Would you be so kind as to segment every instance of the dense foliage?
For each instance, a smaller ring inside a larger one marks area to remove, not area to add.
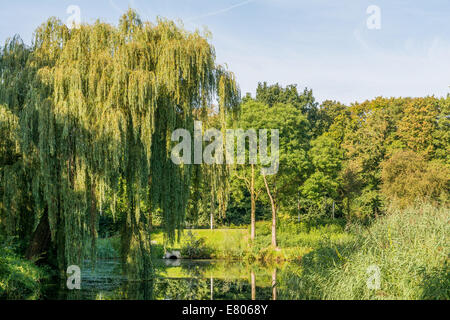
[[[43,279],[47,277],[47,273],[38,267],[31,261],[25,259],[18,254],[13,246],[5,243],[0,248],[0,299],[36,299],[40,297],[41,291],[41,286]]]
[[[286,187],[279,198],[279,211],[295,217],[299,215],[305,219],[334,216],[367,221],[386,212],[387,206],[393,204],[403,208],[422,202],[432,203],[437,206],[448,207],[449,202],[450,176],[448,155],[450,150],[449,125],[449,114],[450,97],[438,99],[434,97],[418,98],[381,98],[345,106],[338,102],[326,101],[319,105],[313,102],[310,91],[305,89],[303,93],[298,93],[294,85],[284,89],[278,85],[270,86],[260,83],[255,100],[248,96],[244,98],[241,121],[248,122],[247,117],[252,120],[252,125],[257,127],[258,121],[268,128],[278,128],[282,130],[291,130],[287,137],[291,144],[298,142],[296,146],[285,150],[283,155],[290,160],[280,165],[287,174]],[[243,194],[249,199],[251,194],[244,183],[234,183],[232,200],[236,202],[229,205],[230,213],[248,211],[248,205],[240,200]],[[304,125],[296,124],[286,119],[293,108],[305,116]],[[266,197],[258,197],[258,201],[265,205],[258,207],[256,215],[264,217],[264,208],[271,207]],[[238,169],[237,177],[248,174],[250,168]],[[282,171],[272,179],[283,179]],[[255,176],[255,182],[262,178]],[[276,119],[271,118],[272,111]]]
[[[0,241],[0,297],[33,297],[43,275],[36,265],[48,265],[63,274],[69,264],[81,265],[87,256],[104,259],[121,258],[124,270],[132,277],[148,279],[153,277],[152,258],[160,257],[169,246],[178,245],[185,257],[274,262],[289,260],[302,261],[304,269],[293,297],[324,298],[374,298],[373,293],[364,289],[363,274],[369,262],[378,264],[386,271],[382,277],[391,285],[377,292],[375,298],[448,298],[448,229],[450,177],[450,97],[394,98],[381,97],[347,106],[335,101],[316,102],[311,89],[298,90],[296,85],[259,84],[254,98],[249,94],[242,99],[233,74],[215,62],[215,53],[206,33],[188,32],[171,21],[160,19],[154,24],[142,20],[130,9],[115,26],[98,21],[71,29],[52,17],[37,29],[31,46],[26,46],[17,36],[9,39],[0,51],[0,239],[13,239],[13,250]],[[279,164],[274,175],[265,174],[260,159],[250,165],[248,150],[245,164],[176,164],[171,160],[172,132],[183,127],[193,136],[196,121],[202,122],[201,132],[216,127],[223,134],[227,129],[260,130],[279,130]],[[187,227],[212,227],[231,226],[227,231],[196,230],[180,242],[181,231]]]

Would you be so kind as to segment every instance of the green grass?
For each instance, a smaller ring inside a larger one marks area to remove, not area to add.
[[[328,240],[336,244],[346,243],[352,239],[352,235],[345,231],[342,220],[333,220],[321,222],[317,222],[314,227],[304,222],[297,223],[280,219],[277,231],[277,244],[279,249],[275,250],[270,246],[271,242],[271,222],[257,222],[256,227],[256,236],[255,243],[251,249],[250,255],[253,259],[267,261],[267,262],[276,261],[300,261],[304,255],[318,248],[324,240]]]
[[[331,221],[312,227],[304,223],[294,223],[281,220],[279,225],[277,237],[279,249],[271,248],[271,226],[269,222],[259,221],[256,225],[256,239],[252,245],[249,236],[250,232],[249,227],[245,229],[199,229],[185,230],[184,235],[180,241],[167,246],[167,250],[178,250],[182,251],[187,246],[189,237],[186,237],[187,232],[191,232],[198,239],[204,238],[202,244],[205,248],[202,252],[208,252],[207,256],[204,255],[190,258],[205,258],[231,260],[258,260],[267,262],[294,261],[300,261],[303,256],[318,247],[325,238],[337,244],[348,242],[353,237],[345,232],[340,220]],[[152,234],[153,247],[156,252],[158,257],[162,257],[164,251],[163,247],[164,243],[164,239],[162,231],[157,231]]]
[[[192,232],[195,238],[204,240],[203,244],[208,254],[206,257],[190,257],[194,258],[225,259],[239,259],[244,251],[248,242],[248,231],[245,229],[190,229],[184,231],[183,235],[180,240],[171,245],[167,245],[167,250],[176,250],[183,251],[187,244],[189,239],[187,236],[188,232]],[[158,257],[162,258],[164,252],[163,248],[164,244],[164,239],[162,231],[157,231],[152,233],[151,237],[153,244],[152,248],[158,253]]]
[[[402,211],[392,210],[388,215],[377,220],[368,228],[355,226],[351,232],[355,235],[354,240],[340,244],[335,244],[330,241],[324,241],[319,248],[304,256],[302,266],[301,276],[297,277],[290,275],[282,281],[291,285],[291,295],[286,298],[297,299],[441,299],[450,299],[450,273],[448,263],[448,257],[450,250],[450,237],[449,210],[444,208],[436,209],[429,206],[424,206],[417,209],[410,209]],[[380,273],[380,288],[368,287],[367,283],[375,273],[367,269],[373,265],[378,266]]]
[[[25,259],[16,254],[12,248],[2,245],[0,248],[0,298],[15,299],[37,299],[40,295],[41,285],[42,280],[46,277],[46,273],[32,262]]]

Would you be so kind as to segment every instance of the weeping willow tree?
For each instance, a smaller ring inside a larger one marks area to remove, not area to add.
[[[117,27],[99,22],[70,30],[57,19],[50,19],[36,30],[31,47],[27,47],[17,38],[10,39],[2,49],[0,60],[0,130],[8,139],[2,139],[1,188],[1,222],[8,235],[17,235],[27,229],[27,257],[34,258],[53,249],[59,270],[64,270],[67,265],[80,264],[88,240],[95,249],[97,216],[106,192],[117,194],[120,178],[126,183],[128,210],[122,226],[122,257],[127,271],[139,278],[151,277],[149,218],[140,208],[143,202],[154,210],[161,210],[167,238],[172,240],[182,227],[190,194],[195,186],[191,181],[200,172],[191,165],[176,165],[170,160],[171,132],[178,128],[185,128],[193,132],[193,122],[199,115],[206,114],[213,101],[218,101],[218,112],[221,116],[220,124],[225,126],[226,114],[238,108],[239,92],[232,73],[215,64],[215,52],[205,36],[197,32],[189,32],[170,21],[159,19],[156,24],[141,21],[135,12],[130,10],[121,19]],[[207,173],[212,182],[224,178],[224,168],[217,168]]]

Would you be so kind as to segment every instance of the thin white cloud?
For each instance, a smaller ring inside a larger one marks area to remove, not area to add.
[[[363,37],[360,30],[359,29],[355,29],[353,32],[354,37],[364,50],[368,51],[370,50],[369,46]]]
[[[240,7],[256,1],[257,0],[247,0],[228,7],[226,8],[211,12],[195,17],[187,19],[186,22],[192,22],[192,21],[200,19],[217,15],[230,11],[238,7]]]
[[[114,10],[118,12],[120,14],[122,14],[128,10],[128,7],[124,9],[122,9],[117,5],[115,4],[113,0],[109,0],[110,5],[112,6]],[[134,0],[130,0],[128,4],[130,8],[136,8],[136,6]]]

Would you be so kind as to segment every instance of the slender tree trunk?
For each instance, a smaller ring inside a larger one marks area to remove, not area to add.
[[[256,279],[254,271],[252,269],[251,274],[251,298],[252,300],[256,300]]]
[[[335,219],[335,202],[333,199],[332,208],[332,219]]]
[[[276,208],[274,203],[272,201],[272,246],[277,247],[276,229]]]
[[[213,230],[213,213],[211,210],[210,217],[210,229]]]
[[[265,175],[263,175],[264,182],[266,187],[267,193],[270,199],[272,211],[272,245],[273,247],[277,247],[276,228],[276,218],[277,214],[276,209],[276,204],[274,199],[270,191]]]
[[[211,277],[210,280],[210,299],[213,300],[214,300],[214,286],[213,277]]]
[[[255,221],[256,201],[255,196],[254,181],[254,177],[255,173],[254,170],[254,166],[252,163],[251,168],[251,183],[250,187],[251,203],[251,241],[253,242],[255,238],[255,227],[256,221]]]
[[[210,229],[213,230],[214,218],[214,214],[213,207],[215,206],[211,205],[210,214]],[[216,194],[212,193],[211,203],[214,204],[215,202],[215,195]]]
[[[277,286],[276,288],[277,282],[277,270],[275,267],[272,274],[272,296],[273,300],[277,300]]]
[[[151,232],[153,229],[152,211],[150,209],[148,217],[148,227]]]

